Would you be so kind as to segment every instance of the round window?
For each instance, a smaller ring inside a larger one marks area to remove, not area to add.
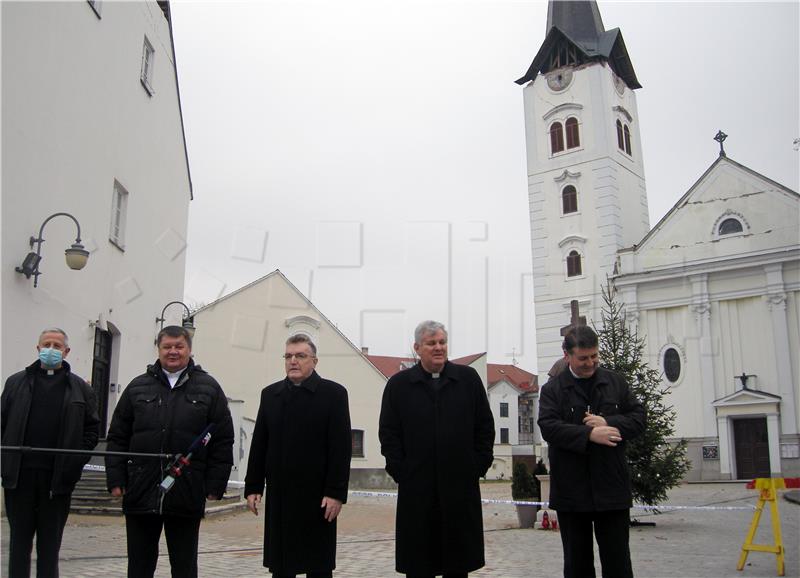
[[[680,355],[675,348],[670,347],[664,352],[663,365],[664,372],[667,380],[673,383],[677,382],[681,373],[681,360]]]

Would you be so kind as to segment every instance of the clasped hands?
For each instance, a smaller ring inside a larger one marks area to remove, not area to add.
[[[585,425],[592,427],[590,434],[590,441],[597,444],[615,447],[622,441],[622,437],[618,428],[612,426],[608,426],[604,417],[587,412],[582,420]]]

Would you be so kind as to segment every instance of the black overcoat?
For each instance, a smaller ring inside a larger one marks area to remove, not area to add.
[[[430,377],[419,364],[395,375],[388,381],[383,394],[379,431],[382,453],[386,459],[386,470],[399,485],[396,520],[396,570],[401,573],[439,574],[473,571],[485,565],[479,478],[485,475],[493,460],[494,422],[484,387],[478,374],[473,368],[447,362],[441,373],[440,389],[436,390],[429,382]]]
[[[346,503],[352,445],[347,391],[343,386],[322,378],[315,372],[299,386],[295,386],[287,379],[270,385],[263,389],[250,448],[244,495],[262,494],[265,514],[264,564],[272,573],[291,574],[332,571],[335,567],[336,539],[336,520],[328,522],[323,518],[322,499],[326,496]]]
[[[625,452],[626,443],[641,434],[645,428],[645,409],[621,375],[603,368],[597,368],[595,383],[588,396],[567,368],[547,382],[540,392],[538,423],[544,440],[548,442],[550,466],[550,507],[558,511],[586,512],[628,509],[633,505],[629,469]],[[608,425],[619,429],[623,441],[612,447],[589,442],[592,427],[582,424],[587,408],[593,413],[604,417]]]

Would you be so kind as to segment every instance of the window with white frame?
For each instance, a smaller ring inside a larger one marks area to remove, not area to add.
[[[146,36],[144,38],[141,73],[141,83],[150,96],[154,95],[153,84],[153,75],[155,52],[153,46]]]
[[[509,417],[509,404],[506,402],[501,402],[500,405],[500,417]]]
[[[125,247],[125,235],[127,212],[128,192],[119,182],[115,180],[112,198],[112,206],[109,239],[112,243],[123,251]]]

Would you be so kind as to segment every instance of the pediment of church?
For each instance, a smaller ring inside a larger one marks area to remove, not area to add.
[[[797,246],[800,227],[800,196],[795,192],[726,157],[720,157],[633,250],[635,257],[634,264],[623,258],[623,274],[642,272],[651,269],[704,261],[717,261],[768,252],[776,248]]]
[[[780,403],[781,397],[776,395],[754,390],[740,390],[714,401],[712,405],[716,407],[738,406],[747,405],[762,404],[766,403],[775,404]]]

